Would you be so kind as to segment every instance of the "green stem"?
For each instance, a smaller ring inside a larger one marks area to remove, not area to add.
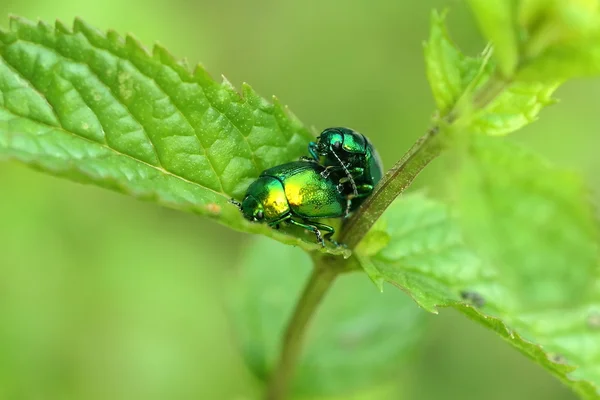
[[[269,383],[266,400],[282,400],[286,398],[295,369],[296,364],[302,350],[303,338],[311,319],[323,298],[332,285],[341,270],[326,262],[326,257],[315,256],[313,259],[315,264],[311,275],[296,306],[283,338],[282,347],[280,358]]]

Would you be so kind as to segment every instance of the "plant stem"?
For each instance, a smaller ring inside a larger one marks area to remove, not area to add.
[[[267,391],[266,400],[282,400],[286,398],[296,365],[302,349],[303,339],[311,318],[314,314],[324,296],[330,288],[341,270],[335,266],[326,262],[327,257],[313,256],[314,268],[292,315],[283,338],[280,358],[271,378]]]

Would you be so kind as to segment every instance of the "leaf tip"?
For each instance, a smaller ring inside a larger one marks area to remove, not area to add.
[[[109,29],[106,33],[106,39],[110,42],[118,46],[124,46],[125,42],[124,38],[115,30]],[[82,32],[86,37],[91,34],[95,35],[101,33],[94,28],[84,24]],[[92,29],[85,29],[90,28]]]
[[[55,22],[54,27],[57,32],[65,34],[71,34],[72,32],[71,27],[70,27],[61,20],[59,19],[58,18]]]
[[[15,40],[14,38],[14,34],[10,31],[10,24],[8,29],[6,29],[0,26],[0,42],[7,44],[8,44]],[[9,17],[9,25],[10,23],[10,15]]]
[[[449,9],[448,8],[444,8],[440,10],[434,8],[431,11],[430,17],[430,21],[432,25],[444,25],[447,17],[449,13]]]
[[[222,86],[226,88],[231,90],[236,91],[235,87],[234,86],[227,78],[224,74],[221,74],[221,82]]]
[[[43,20],[38,20],[36,26],[38,29],[46,33],[47,32],[52,32],[53,30],[53,26],[45,21]]]
[[[284,106],[283,105],[279,99],[279,98],[274,95],[272,95],[271,98],[273,106],[275,111],[281,114],[285,114]]]
[[[247,96],[251,96],[255,93],[251,86],[251,85],[244,81],[243,83],[242,81],[241,88],[242,94],[245,98]]]
[[[17,33],[24,27],[30,27],[34,25],[32,21],[29,20],[19,16],[12,14],[9,17],[9,27],[10,31]]]
[[[87,23],[79,17],[75,17],[72,28],[73,33],[81,33],[85,36],[88,37],[92,36],[97,37],[104,37],[104,33],[97,28]]]
[[[260,107],[260,105],[266,102],[263,98],[259,96],[253,88],[247,82],[243,82],[241,86],[241,95],[245,101],[246,101],[250,104],[252,104],[256,105]]]
[[[125,44],[128,49],[140,55],[142,55],[146,57],[150,57],[151,55],[148,49],[132,34],[128,33],[125,37]]]
[[[199,63],[197,63],[195,69],[194,67],[193,76],[194,78],[204,83],[209,82],[214,82],[211,76],[206,69],[203,64]]]
[[[424,310],[430,313],[435,315],[439,315],[439,311],[437,307],[437,306],[433,305],[435,306],[430,306],[426,307],[422,306]]]
[[[85,22],[79,17],[75,17],[72,25],[74,33],[75,32],[80,32],[85,24]]]
[[[160,43],[158,42],[153,45],[152,50],[152,56],[156,59],[163,61],[170,64],[176,62],[174,56]]]

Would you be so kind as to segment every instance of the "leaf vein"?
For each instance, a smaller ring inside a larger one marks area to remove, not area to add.
[[[33,82],[28,79],[19,71],[11,64],[8,61],[5,57],[4,58],[0,52],[0,56],[4,62],[4,65],[14,74],[21,80],[33,91],[45,102],[49,109],[52,113],[57,122],[57,126],[62,127],[61,124],[60,119],[54,107],[42,93]]]
[[[83,140],[104,148],[115,153],[119,156],[122,156],[145,165],[164,174],[171,176],[186,183],[200,187],[228,200],[228,196],[226,196],[224,192],[219,192],[212,189],[197,182],[191,181],[179,175],[177,175],[156,165],[150,164],[144,161],[122,152],[109,146],[79,135],[77,135],[60,127],[49,125],[44,121],[34,121],[48,128],[58,130],[66,134],[75,136],[79,139]],[[30,116],[22,116],[14,113],[14,112],[4,109],[10,114],[16,117],[15,119],[22,119],[31,120]],[[43,132],[39,134],[48,134]]]

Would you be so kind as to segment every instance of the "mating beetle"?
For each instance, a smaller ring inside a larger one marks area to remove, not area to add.
[[[315,221],[315,219],[340,217],[344,215],[344,209],[346,201],[345,196],[338,190],[337,183],[327,178],[323,173],[327,169],[315,162],[303,161],[297,161],[280,165],[263,171],[257,180],[249,186],[242,202],[230,201],[238,206],[247,220],[264,223],[278,229],[280,223],[286,223],[304,228],[313,232],[321,245],[325,246],[324,240],[320,230],[326,231],[325,238],[335,243],[331,238],[335,231],[333,227]]]
[[[323,173],[324,177],[328,177],[332,172],[342,185],[347,202],[345,216],[350,212],[356,210],[360,205],[372,192],[375,186],[380,180],[383,174],[381,161],[375,149],[365,136],[351,129],[342,127],[332,127],[324,130],[319,136],[316,142],[311,142],[308,147],[310,153],[314,160],[327,168]],[[345,183],[350,183],[350,187],[346,187]]]

